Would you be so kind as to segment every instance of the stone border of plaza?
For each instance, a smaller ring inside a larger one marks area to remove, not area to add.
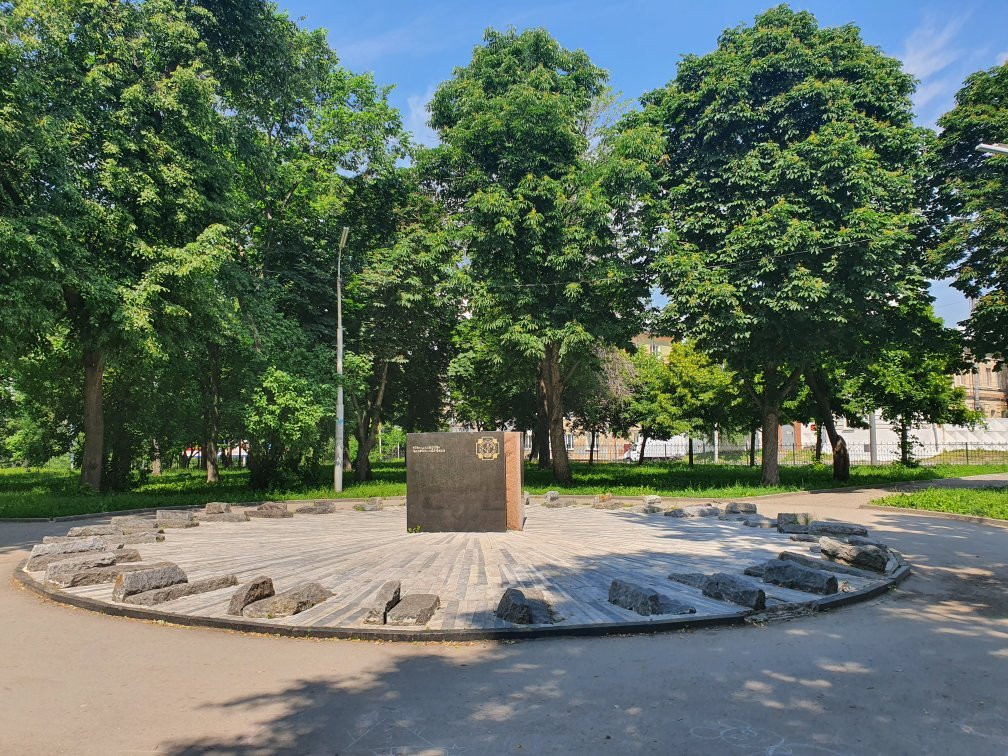
[[[859,508],[876,511],[885,511],[897,514],[908,514],[923,517],[928,517],[1004,528],[1008,528],[1008,520],[1004,520],[986,517],[904,507],[881,505],[867,503],[859,505]]]
[[[24,560],[16,566],[13,577],[18,584],[38,595],[55,602],[111,616],[129,618],[187,627],[200,627],[285,637],[348,640],[423,642],[456,642],[490,640],[512,641],[553,637],[581,637],[640,634],[652,634],[693,629],[743,625],[752,616],[758,616],[764,612],[745,609],[730,613],[697,617],[679,616],[673,619],[633,622],[566,625],[562,624],[490,629],[431,630],[415,629],[394,630],[386,628],[287,626],[236,618],[205,617],[150,610],[137,606],[112,604],[47,588],[23,569],[28,560]],[[904,565],[880,583],[857,591],[826,596],[804,603],[813,612],[827,611],[876,598],[894,588],[911,574],[910,566]]]

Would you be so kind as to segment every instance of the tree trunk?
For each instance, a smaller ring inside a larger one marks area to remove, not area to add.
[[[763,406],[762,415],[762,484],[767,485],[779,485],[779,408]]]
[[[363,411],[358,413],[357,427],[354,434],[358,442],[358,447],[353,468],[355,477],[358,482],[362,482],[373,479],[369,456],[376,443],[378,429],[380,425],[384,394],[388,378],[389,362],[384,362],[377,389],[373,397],[368,397]]]
[[[751,467],[755,467],[755,449],[756,433],[756,429],[752,429],[750,433],[749,465]]]
[[[588,465],[592,467],[594,459],[594,454],[596,442],[597,431],[593,429],[590,435],[590,441],[589,456]]]
[[[104,356],[98,349],[85,349],[83,356],[84,378],[84,411],[83,415],[84,437],[80,481],[81,487],[96,492],[101,491],[104,447],[103,384]]]
[[[688,466],[693,468],[694,464],[694,453],[693,438],[689,436],[688,443]]]
[[[546,393],[541,370],[536,382],[538,402],[536,414],[536,426],[535,437],[537,445],[536,450],[539,469],[545,469],[551,465],[549,417],[546,398]]]
[[[151,447],[152,452],[151,459],[151,475],[156,477],[161,475],[163,466],[160,448],[157,440],[153,439]]]
[[[207,439],[204,449],[205,468],[207,472],[206,480],[208,484],[216,484],[219,480],[218,452],[217,443],[219,431],[220,409],[218,370],[218,361],[215,348],[211,348],[209,352],[208,369],[206,373],[205,388],[205,434]]]
[[[559,360],[559,345],[552,344],[547,346],[546,355],[541,363],[540,374],[545,396],[549,422],[549,430],[552,476],[555,483],[563,485],[572,484],[572,474],[565,443],[563,398],[565,387]]]
[[[850,461],[849,454],[845,439],[837,432],[835,424],[827,381],[820,371],[813,369],[809,369],[804,372],[806,382],[813,396],[820,414],[822,423],[825,427],[831,444],[833,456],[833,479],[837,481],[848,481],[850,476]]]
[[[646,433],[642,432],[639,438],[640,445],[639,456],[637,462],[638,465],[642,465],[645,457],[646,445],[648,440],[648,436]]]
[[[909,447],[908,426],[905,418],[901,418],[900,427],[900,443],[901,463],[904,465],[908,465],[910,461]]]
[[[822,432],[822,423],[817,421],[816,428],[815,460],[817,464],[821,462],[822,444],[823,439]]]

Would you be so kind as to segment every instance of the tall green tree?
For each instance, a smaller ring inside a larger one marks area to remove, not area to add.
[[[607,100],[606,72],[594,65],[583,51],[565,50],[543,29],[521,32],[488,30],[467,65],[456,69],[453,78],[439,85],[431,104],[431,123],[443,143],[435,154],[439,177],[464,227],[469,290],[468,302],[473,317],[503,349],[517,351],[538,362],[538,384],[551,442],[553,479],[569,483],[571,472],[564,443],[565,393],[581,358],[595,343],[622,344],[637,331],[649,293],[648,246],[641,243],[632,224],[636,197],[646,195],[637,187],[650,181],[646,163],[657,158],[657,143],[650,129],[643,127],[593,138],[600,103]]]
[[[754,25],[725,30],[711,54],[683,58],[672,83],[643,97],[644,110],[629,121],[655,124],[665,136],[665,156],[655,165],[665,207],[663,245],[656,261],[660,284],[670,299],[663,328],[691,335],[702,349],[749,380],[745,390],[762,418],[764,483],[778,483],[777,436],[782,402],[795,392],[807,367],[821,365],[828,356],[860,350],[865,340],[885,342],[886,314],[907,300],[927,297],[916,235],[923,132],[913,126],[911,99],[915,81],[901,70],[899,62],[864,42],[854,25],[822,29],[811,14],[779,6],[756,17]]]
[[[634,371],[632,357],[624,350],[612,347],[597,347],[593,356],[574,377],[569,388],[570,395],[568,405],[573,429],[585,432],[589,435],[589,465],[593,465],[598,435],[606,433],[626,433],[629,404],[633,395]]]
[[[969,297],[974,304],[966,329],[970,348],[979,358],[989,354],[1003,364],[1008,354],[1008,156],[983,155],[976,151],[977,143],[1008,142],[1008,64],[972,74],[957,94],[955,107],[938,120],[939,131],[931,161],[935,183],[935,201],[931,216],[938,238],[936,253],[945,273],[954,279],[953,285]]]
[[[898,427],[902,463],[907,464],[912,461],[912,430],[926,423],[968,425],[978,422],[983,414],[967,408],[965,388],[955,386],[951,376],[966,369],[960,334],[946,327],[932,314],[919,320],[916,328],[907,331],[902,346],[889,345],[880,350],[851,373],[844,390],[863,417],[879,408],[884,419]]]
[[[185,247],[226,219],[231,177],[226,158],[230,137],[219,105],[218,90],[196,25],[201,9],[164,0],[132,2],[24,0],[3,11],[6,33],[16,41],[4,48],[8,62],[13,54],[13,83],[2,90],[0,109],[8,113],[7,130],[25,126],[28,137],[51,137],[63,162],[54,172],[42,174],[24,190],[10,194],[10,215],[43,231],[44,241],[27,243],[18,232],[18,254],[28,254],[28,271],[46,270],[56,285],[44,288],[36,304],[55,322],[66,323],[82,363],[84,388],[82,486],[100,489],[104,456],[103,374],[110,354],[127,347],[135,332],[148,326],[147,297],[142,285],[146,272],[170,250]],[[19,153],[45,155],[51,147],[26,144]],[[35,128],[29,123],[43,111],[45,127]]]
[[[678,435],[693,436],[713,428],[714,423],[724,417],[724,408],[732,404],[732,397],[736,392],[732,374],[713,362],[690,343],[674,341],[668,354],[659,356],[641,350],[633,355],[634,376],[628,410],[629,421],[640,428],[640,445],[638,465],[644,462],[647,442],[651,440],[667,440]]]

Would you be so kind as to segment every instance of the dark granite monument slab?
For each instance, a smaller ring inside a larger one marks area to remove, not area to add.
[[[523,521],[522,498],[522,466],[520,434],[500,432],[459,432],[455,433],[412,433],[407,435],[406,454],[407,480],[407,528],[412,531],[429,532],[501,532],[511,529],[521,529]]]

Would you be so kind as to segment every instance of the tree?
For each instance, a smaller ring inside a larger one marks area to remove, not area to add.
[[[956,96],[956,106],[937,121],[941,131],[937,138],[931,161],[935,185],[935,200],[931,215],[939,241],[935,253],[946,274],[954,278],[953,285],[973,300],[972,313],[965,325],[970,349],[977,356],[991,355],[1002,365],[1008,356],[1008,157],[979,154],[974,147],[981,142],[1008,141],[1008,63],[988,70],[971,74]]]
[[[629,408],[629,421],[640,428],[640,450],[638,465],[644,462],[647,440],[667,440],[678,435],[692,436],[712,427],[717,418],[722,416],[722,408],[731,403],[731,396],[734,391],[732,375],[688,343],[674,341],[668,354],[663,356],[651,355],[641,349],[632,357],[635,374]]]
[[[443,143],[431,156],[432,169],[463,225],[468,281],[467,300],[473,319],[486,330],[488,342],[537,362],[541,412],[548,420],[554,480],[570,483],[571,472],[564,442],[565,393],[581,360],[597,344],[623,344],[637,331],[649,294],[649,247],[641,242],[631,209],[638,209],[648,194],[639,188],[649,182],[648,161],[657,158],[657,140],[648,126],[594,136],[599,103],[606,101],[606,73],[591,62],[585,52],[564,50],[546,31],[539,29],[519,33],[488,30],[469,63],[438,87],[431,104],[431,123]]]
[[[83,366],[84,436],[81,485],[96,490],[101,489],[104,454],[103,376],[110,355],[130,341],[132,332],[148,326],[143,283],[145,272],[169,250],[187,246],[225,218],[230,179],[226,158],[229,139],[217,98],[217,83],[207,64],[196,24],[200,9],[163,0],[147,0],[142,3],[81,1],[66,4],[39,0],[18,3],[3,13],[7,40],[3,56],[14,70],[12,86],[3,88],[0,109],[13,114],[14,129],[24,124],[28,138],[43,136],[55,143],[62,165],[7,193],[10,215],[18,219],[13,232],[20,253],[29,255],[28,271],[48,268],[57,285],[42,288],[35,306],[48,313],[48,320],[67,324]],[[25,155],[52,153],[50,146],[28,143],[17,151]],[[29,226],[42,230],[44,241],[27,242],[21,231]],[[39,129],[29,123],[44,109],[47,126]]]
[[[600,433],[626,431],[626,421],[633,388],[634,372],[632,359],[626,351],[611,347],[600,347],[595,350],[594,358],[575,375],[569,388],[570,398],[568,405],[573,427],[588,433],[590,437],[588,465],[593,465],[597,438]]]
[[[932,313],[919,327],[907,334],[903,346],[889,346],[882,350],[849,379],[846,392],[860,401],[862,416],[880,409],[885,420],[896,424],[899,430],[902,464],[909,464],[912,459],[910,431],[926,423],[972,425],[982,418],[982,413],[967,409],[965,388],[954,386],[951,375],[966,369],[960,337],[956,331],[945,328]]]
[[[378,177],[361,179],[348,203],[345,216],[354,230],[354,273],[347,283],[348,348],[352,351],[347,389],[357,447],[354,469],[357,480],[371,479],[369,456],[376,443],[379,424],[388,416],[408,430],[434,430],[441,420],[444,401],[444,380],[452,355],[452,335],[459,318],[460,306],[455,279],[458,261],[453,229],[445,221],[442,205],[434,197],[423,191],[416,168],[398,168]]]
[[[656,259],[660,284],[669,299],[662,330],[690,335],[701,349],[743,377],[744,389],[760,414],[763,437],[763,483],[778,483],[777,436],[782,402],[794,394],[806,369],[819,366],[831,355],[850,354],[867,342],[885,343],[886,314],[904,302],[928,297],[915,235],[923,134],[912,122],[913,79],[901,71],[899,62],[863,42],[856,27],[820,28],[811,14],[780,6],[758,16],[753,26],[725,30],[712,54],[684,57],[672,83],[643,97],[644,112],[628,117],[629,124],[652,123],[665,135],[665,154],[655,167],[664,208],[662,248]]]

